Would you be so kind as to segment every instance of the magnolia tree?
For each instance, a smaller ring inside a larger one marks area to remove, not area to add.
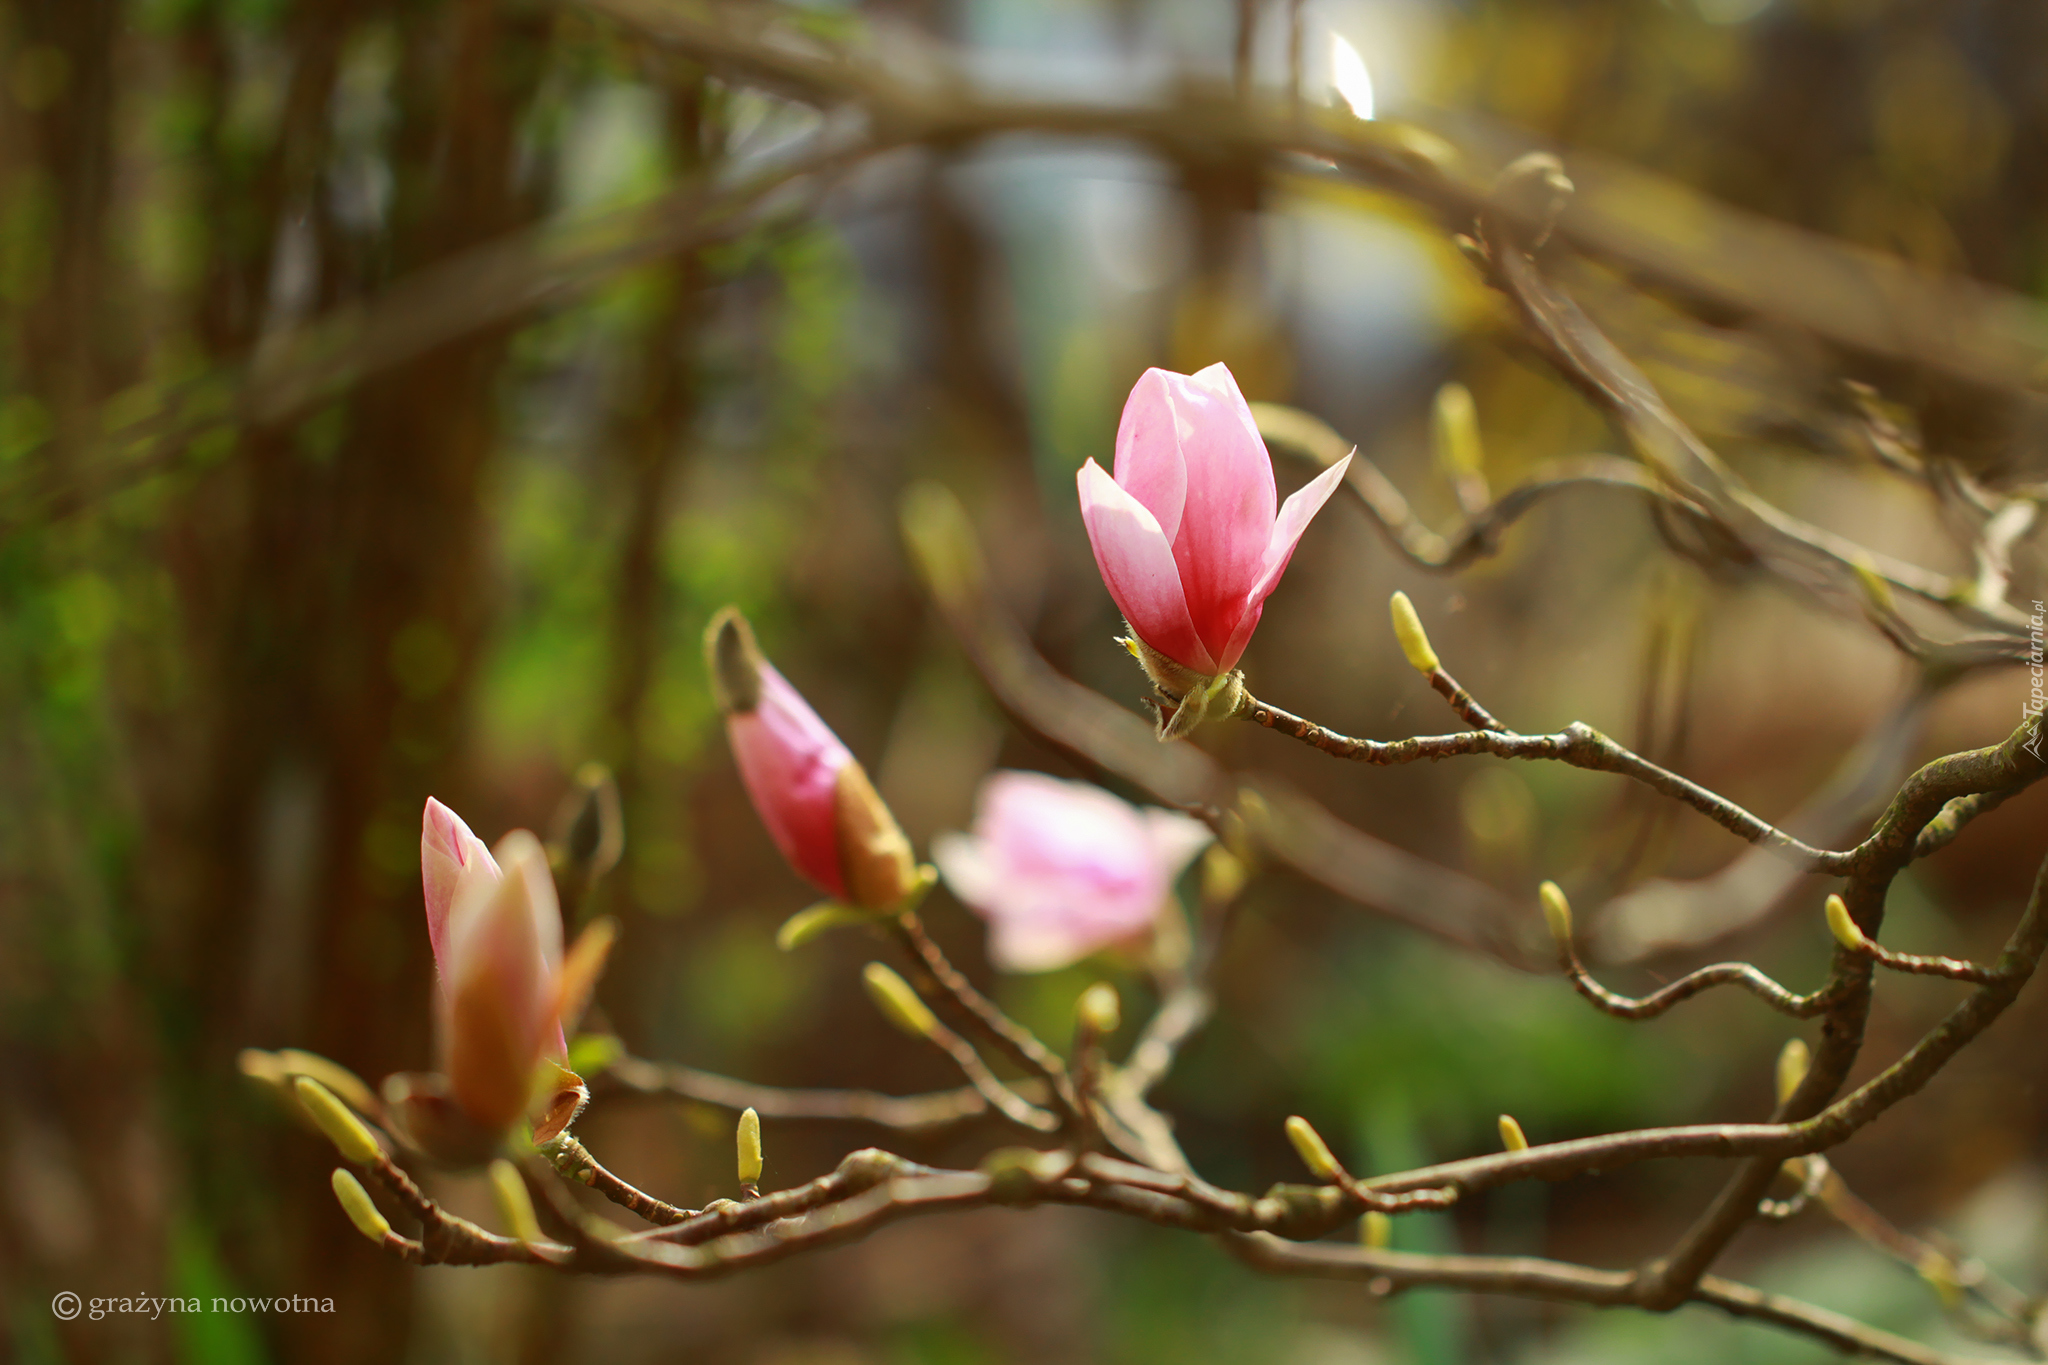
[[[1711,1271],[1738,1229],[1812,1206],[1835,1215],[1928,1278],[1976,1331],[2034,1352],[2042,1349],[2041,1305],[1963,1256],[1892,1229],[1849,1192],[1823,1155],[1921,1088],[2013,1002],[2048,945],[2048,870],[1994,963],[1897,953],[1878,942],[1888,889],[1905,867],[2044,774],[2038,707],[1998,743],[1931,762],[1907,779],[1865,838],[1846,849],[1817,848],[1579,723],[1550,734],[1522,734],[1495,717],[1447,672],[1405,596],[1392,597],[1394,640],[1463,728],[1389,741],[1344,736],[1257,698],[1236,666],[1311,519],[1340,486],[1385,498],[1384,480],[1344,455],[1280,506],[1260,420],[1219,364],[1192,376],[1149,370],[1126,403],[1110,473],[1091,460],[1079,472],[1080,509],[1107,589],[1129,624],[1125,646],[1150,676],[1157,741],[1132,742],[1128,713],[1051,672],[995,607],[964,514],[943,490],[923,486],[906,498],[906,532],[931,588],[994,689],[1021,721],[1177,806],[1137,808],[1100,787],[1019,771],[989,776],[970,832],[941,836],[923,865],[856,759],[761,652],[745,618],[728,608],[709,623],[706,661],[739,772],[774,845],[826,899],[761,932],[792,952],[826,931],[865,931],[882,949],[864,975],[875,1005],[916,1044],[942,1050],[965,1079],[957,1091],[897,1097],[756,1087],[581,1045],[574,1032],[616,931],[600,918],[566,948],[556,875],[578,895],[618,857],[617,815],[600,777],[568,839],[552,852],[523,830],[488,848],[451,809],[429,800],[420,839],[426,930],[437,966],[438,1069],[369,1086],[328,1061],[302,1053],[245,1054],[244,1069],[269,1081],[340,1150],[333,1189],[353,1224],[383,1252],[420,1264],[531,1264],[568,1272],[724,1276],[862,1235],[890,1221],[979,1206],[1081,1205],[1201,1235],[1261,1271],[1360,1280],[1372,1294],[1443,1288],[1657,1311],[1703,1303],[1855,1352],[1909,1362],[1947,1358],[1924,1346]],[[1247,719],[1345,761],[1386,766],[1480,754],[1608,772],[1695,810],[1776,857],[1839,882],[1809,922],[1836,940],[1827,978],[1801,991],[1743,962],[1705,966],[1640,999],[1605,988],[1582,965],[1570,905],[1552,882],[1529,891],[1528,922],[1547,926],[1563,988],[1619,1019],[1646,1020],[1721,986],[1814,1031],[1783,1047],[1774,1113],[1531,1145],[1512,1116],[1500,1116],[1501,1149],[1409,1171],[1353,1173],[1303,1118],[1273,1114],[1299,1154],[1306,1178],[1258,1192],[1219,1187],[1192,1168],[1151,1094],[1211,1009],[1206,977],[1227,942],[1232,905],[1264,860],[1288,857],[1284,818],[1182,741],[1200,727]],[[1648,1160],[1732,1161],[1725,1185],[1677,1240],[1618,1270],[1525,1257],[1421,1254],[1390,1249],[1391,1221],[1519,1181],[1552,1180]],[[612,1090],[665,1091],[738,1111],[734,1196],[695,1210],[665,1203],[601,1164],[573,1131],[591,1095],[571,1058]],[[938,880],[988,923],[989,958],[1001,972],[1042,972],[1115,947],[1156,975],[1160,1004],[1125,1049],[1119,992],[1105,980],[1080,994],[1063,1047],[1010,1017],[940,951],[919,913]],[[795,1188],[761,1189],[763,1118],[846,1117],[904,1133],[996,1120],[1015,1132],[970,1169],[936,1169],[871,1146]],[[1964,990],[1948,1017],[1870,1080],[1844,1093],[1884,973],[1941,976]],[[492,1230],[447,1212],[407,1172],[418,1162],[488,1170],[502,1222]],[[1858,560],[1873,618],[1894,623],[1884,578]],[[580,1185],[647,1225],[636,1230],[598,1213]],[[1173,889],[1199,858],[1191,915]],[[1470,406],[1443,405],[1453,446]]]

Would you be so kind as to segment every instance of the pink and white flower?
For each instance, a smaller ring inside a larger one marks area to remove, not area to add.
[[[472,1123],[485,1132],[500,1132],[525,1115],[534,1099],[535,1077],[544,1057],[565,1058],[564,1012],[579,1011],[598,964],[585,963],[572,982],[565,978],[562,919],[546,852],[535,835],[521,829],[506,835],[492,855],[453,811],[430,797],[423,816],[422,869],[427,922],[438,975],[437,1010],[442,1068],[450,1097]]]
[[[1082,516],[1104,581],[1138,640],[1169,660],[1205,678],[1227,674],[1236,666],[1307,525],[1343,479],[1350,457],[1337,462],[1275,509],[1276,489],[1271,461],[1248,405],[1226,367],[1219,363],[1190,376],[1151,368],[1139,379],[1124,407],[1116,444],[1113,478],[1091,458],[1077,474]]]
[[[1164,909],[1176,877],[1210,840],[1208,829],[1187,816],[1154,808],[1140,809],[1095,786],[1032,772],[1000,771],[983,782],[971,833],[943,834],[933,841],[932,857],[953,893],[990,923],[990,959],[1004,971],[1042,971],[1064,966],[1100,948],[1141,937]]]

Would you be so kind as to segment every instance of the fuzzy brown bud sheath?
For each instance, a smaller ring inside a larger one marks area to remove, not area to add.
[[[882,910],[899,905],[923,884],[906,838],[857,761],[794,688],[762,657],[745,618],[733,607],[717,613],[706,634],[706,656],[715,695],[726,718],[728,736],[740,774],[758,813],[785,858],[799,874],[836,899],[867,909]]]

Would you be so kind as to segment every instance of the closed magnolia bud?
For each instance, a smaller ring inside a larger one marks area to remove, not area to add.
[[[1308,1121],[1300,1116],[1290,1116],[1284,1125],[1286,1134],[1303,1162],[1317,1177],[1326,1180],[1334,1179],[1342,1173],[1342,1168],[1324,1140]]]
[[[738,1121],[736,1137],[737,1155],[737,1175],[740,1185],[751,1186],[757,1184],[761,1176],[764,1162],[760,1120],[757,1111],[750,1107],[743,1111]]]
[[[1279,506],[1271,459],[1251,411],[1227,367],[1216,363],[1190,376],[1152,368],[1139,378],[1125,405],[1116,438],[1113,475],[1090,458],[1076,475],[1081,514],[1105,585],[1139,641],[1188,674],[1205,680],[1232,673],[1309,522],[1342,481],[1351,456],[1346,455]],[[1231,713],[1228,700],[1210,697],[1204,710],[1213,718]],[[1192,686],[1174,686],[1173,696],[1189,696]]]
[[[747,621],[730,606],[715,616],[706,634],[706,654],[715,696],[726,718],[728,738],[743,781],[760,818],[788,862],[802,876],[834,898],[870,910],[894,909],[924,885],[906,837],[858,763],[799,693],[761,655]]]
[[[1409,663],[1421,673],[1428,675],[1438,671],[1441,663],[1426,634],[1411,601],[1404,592],[1396,591],[1390,599],[1390,611],[1393,628],[1401,648]]]
[[[377,1208],[368,1193],[354,1175],[345,1168],[334,1168],[330,1182],[338,1201],[352,1223],[365,1238],[380,1245],[393,1232],[389,1222]]]
[[[1518,1121],[1508,1114],[1501,1114],[1498,1119],[1498,1127],[1504,1149],[1511,1152],[1526,1150],[1530,1145]]]
[[[497,879],[465,878],[454,896],[447,922],[441,1028],[442,1058],[452,1098],[476,1124],[503,1132],[527,1113],[539,1064],[547,1055],[564,1056],[561,1025],[563,948],[559,904],[544,848],[533,834],[518,829],[501,841],[494,854],[503,871]],[[585,965],[575,992],[583,998],[603,958],[602,951]]]

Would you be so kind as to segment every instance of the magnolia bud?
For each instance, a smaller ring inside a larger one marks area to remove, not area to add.
[[[1830,930],[1841,945],[1853,952],[1865,952],[1871,947],[1870,941],[1853,919],[1842,897],[1837,894],[1830,894],[1825,901],[1825,913]]]
[[[763,1151],[760,1120],[757,1111],[750,1107],[743,1111],[738,1122],[736,1135],[737,1155],[737,1176],[740,1185],[752,1187],[758,1183],[763,1170]]]
[[[761,657],[745,619],[732,607],[716,614],[705,637],[713,690],[726,719],[728,737],[740,774],[758,813],[783,854],[797,872],[832,897],[867,910],[896,910],[926,884],[898,824],[858,763],[797,690]]]
[[[1539,886],[1539,894],[1549,932],[1555,941],[1562,947],[1568,948],[1572,943],[1573,929],[1571,908],[1564,892],[1555,882],[1546,880]]]
[[[345,1168],[335,1168],[331,1177],[331,1185],[339,1203],[355,1227],[370,1241],[381,1245],[392,1232],[389,1222],[377,1208],[368,1193],[352,1173]]]
[[[543,1239],[529,1191],[517,1167],[511,1162],[502,1158],[491,1161],[488,1171],[488,1179],[495,1204],[509,1234],[517,1240],[531,1244]]]
[[[1503,1114],[1498,1117],[1498,1127],[1503,1146],[1506,1151],[1513,1152],[1528,1150],[1529,1143],[1518,1121],[1510,1115]]]
[[[1318,1177],[1325,1180],[1333,1179],[1342,1174],[1342,1169],[1325,1141],[1307,1120],[1300,1116],[1291,1116],[1284,1123],[1285,1132],[1304,1164]]]
[[[382,1148],[370,1130],[327,1088],[311,1078],[300,1076],[294,1079],[293,1090],[302,1108],[347,1160],[360,1164],[374,1164],[382,1158]]]
[[[610,769],[593,761],[580,767],[557,812],[553,845],[562,860],[562,871],[587,883],[606,874],[618,863],[623,851],[623,824],[618,787]]]
[[[1119,996],[1114,987],[1104,981],[1090,986],[1082,993],[1077,1002],[1077,1016],[1082,1025],[1098,1036],[1105,1036],[1116,1032],[1121,1020]]]
[[[871,962],[863,970],[863,982],[871,998],[884,1015],[902,1031],[915,1037],[930,1038],[939,1026],[930,1009],[906,981],[888,967],[878,962]]]
[[[1411,601],[1404,592],[1396,591],[1389,600],[1393,628],[1401,648],[1409,663],[1420,672],[1428,676],[1440,670],[1440,661],[1432,647]]]

